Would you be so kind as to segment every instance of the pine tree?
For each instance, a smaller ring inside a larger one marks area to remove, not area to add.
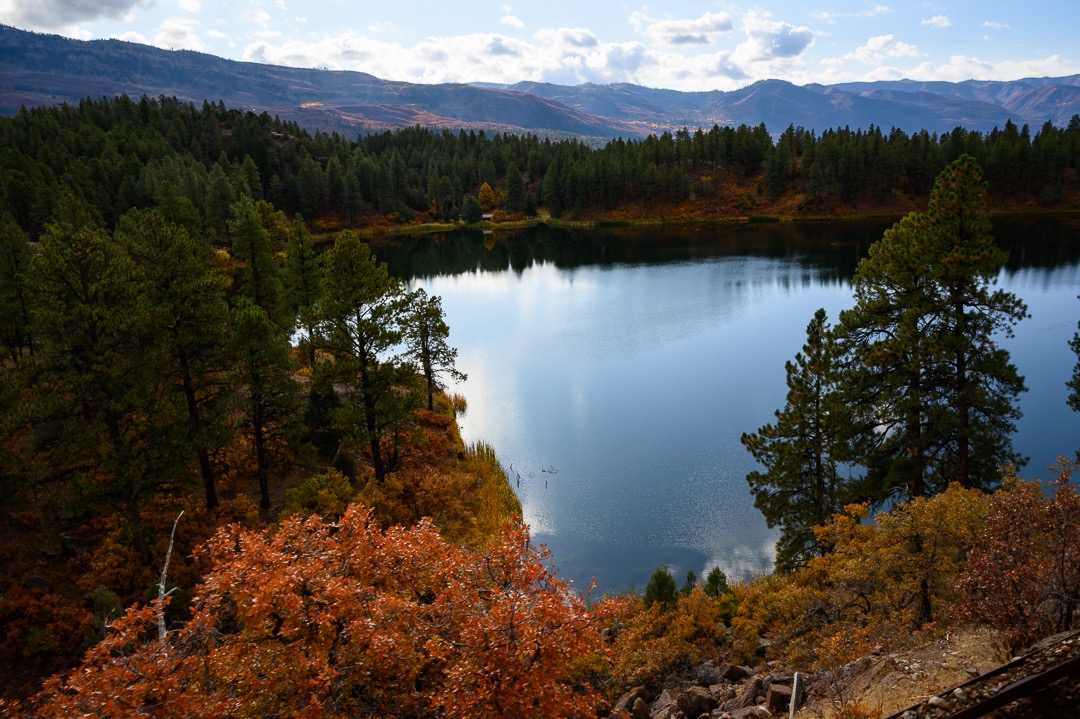
[[[842,472],[850,428],[841,393],[841,354],[828,323],[824,309],[819,309],[808,326],[806,343],[793,360],[786,363],[788,391],[785,408],[776,412],[776,421],[742,437],[741,441],[765,470],[754,470],[747,477],[757,508],[763,513],[769,526],[781,526],[781,535],[777,545],[777,567],[782,571],[792,570],[823,551],[811,529],[828,521],[843,505],[847,482]]]
[[[298,388],[292,376],[293,363],[288,339],[270,319],[263,309],[242,295],[233,307],[231,315],[231,347],[237,359],[233,374],[235,384],[245,389],[237,397],[243,426],[251,432],[260,492],[260,506],[265,510],[270,508],[269,480],[273,454],[301,434],[302,430],[297,418],[299,409]]]
[[[111,240],[89,208],[68,192],[59,199],[56,212],[41,238],[39,253],[32,260],[27,282],[33,313],[33,330],[40,343],[31,376],[35,418],[52,432],[53,440],[47,448],[50,465],[59,473],[68,473],[108,501],[120,504],[133,513],[146,494],[154,491],[158,484],[152,472],[160,467],[151,453],[159,447],[149,441],[157,414],[156,369],[159,363],[148,335],[150,305],[144,300],[148,288],[127,255]]]
[[[281,326],[285,325],[282,309],[282,289],[279,269],[274,260],[274,243],[259,206],[270,208],[264,203],[256,203],[247,197],[242,197],[232,207],[228,226],[238,294],[247,296],[264,310],[270,318]]]
[[[436,296],[429,297],[422,288],[409,295],[408,312],[405,328],[405,339],[408,350],[408,356],[415,361],[422,371],[425,381],[428,411],[434,411],[433,397],[437,386],[437,376],[444,373],[459,383],[466,380],[466,375],[458,370],[455,365],[458,351],[447,344],[449,329],[444,320],[440,298]]]
[[[319,305],[319,342],[334,358],[333,374],[350,388],[348,404],[338,412],[339,424],[347,435],[368,444],[377,481],[381,483],[392,466],[392,458],[385,454],[384,440],[392,440],[394,434],[417,407],[418,394],[411,390],[415,382],[415,367],[390,354],[403,340],[402,320],[406,307],[407,297],[399,281],[391,277],[356,234],[346,231],[339,235],[334,245],[324,256],[324,273]]]
[[[229,441],[222,400],[230,392],[224,376],[231,363],[228,333],[228,310],[225,298],[227,277],[211,267],[212,248],[203,240],[191,236],[181,226],[171,222],[162,208],[151,210],[133,210],[122,217],[115,237],[145,284],[144,302],[150,309],[146,328],[148,345],[155,347],[166,398],[171,400],[171,416],[162,416],[160,421],[167,426],[159,443],[173,448],[179,467],[193,459],[197,459],[208,509],[217,506],[217,473],[210,457]]]
[[[30,330],[30,309],[26,278],[32,255],[28,238],[10,214],[4,214],[0,219],[0,342],[14,363],[20,363],[25,354],[33,354],[34,347],[33,336]]]
[[[1019,414],[1015,399],[1026,388],[1007,352],[995,343],[995,336],[1009,336],[1015,323],[1026,316],[1026,306],[1012,294],[991,288],[1006,255],[993,245],[981,174],[972,158],[962,155],[939,175],[925,213],[911,213],[889,230],[858,266],[854,281],[856,306],[840,315],[840,332],[851,354],[849,406],[862,423],[859,459],[867,469],[863,496],[878,501],[893,493],[908,497],[943,491],[954,480],[968,487],[986,488],[996,483],[999,466],[1022,461],[1012,448],[1011,437]]]
[[[311,235],[307,228],[302,216],[296,215],[293,220],[286,250],[286,261],[284,269],[284,281],[289,308],[294,319],[292,324],[302,330],[306,337],[301,340],[301,346],[307,349],[308,364],[314,365],[316,346],[315,338],[316,330],[316,308],[321,287],[321,264],[315,250]]]

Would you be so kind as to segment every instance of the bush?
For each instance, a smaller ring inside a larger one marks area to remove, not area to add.
[[[285,515],[306,515],[317,514],[321,516],[337,517],[344,513],[354,494],[353,490],[348,478],[336,469],[329,469],[326,473],[310,476],[295,487],[286,491]]]

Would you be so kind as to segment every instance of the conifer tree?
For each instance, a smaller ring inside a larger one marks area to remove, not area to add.
[[[39,253],[33,258],[27,280],[33,313],[33,331],[41,343],[31,373],[36,419],[51,431],[54,439],[47,448],[49,463],[58,473],[70,473],[81,485],[133,512],[146,493],[157,486],[150,473],[158,466],[149,452],[158,448],[148,441],[157,412],[153,404],[158,394],[154,389],[157,363],[148,334],[150,305],[145,301],[147,286],[123,250],[111,240],[89,208],[68,192],[58,200],[56,212],[41,238]]]
[[[752,471],[747,477],[757,508],[763,513],[769,526],[782,528],[777,547],[777,567],[782,571],[790,571],[823,552],[811,528],[828,521],[843,506],[846,479],[842,471],[850,428],[841,393],[841,354],[828,323],[824,309],[819,309],[808,326],[806,343],[793,360],[786,363],[788,393],[784,409],[776,412],[776,421],[742,436],[741,441],[765,470]]]
[[[26,279],[32,255],[27,236],[11,215],[5,213],[0,218],[0,342],[13,362],[18,364],[26,354],[34,354],[33,336],[30,330],[30,307]]]
[[[286,250],[286,261],[284,269],[284,279],[289,308],[294,319],[293,325],[301,329],[306,336],[301,342],[301,346],[305,348],[309,364],[314,364],[316,347],[315,337],[316,331],[316,308],[321,287],[321,265],[310,234],[302,217],[298,213],[293,220]]]
[[[212,248],[200,238],[193,237],[181,226],[170,221],[164,207],[151,210],[134,210],[123,215],[115,237],[145,284],[144,303],[150,308],[147,323],[148,347],[154,347],[164,394],[171,404],[167,415],[164,407],[159,422],[168,427],[159,443],[173,448],[178,460],[173,463],[181,467],[193,458],[197,459],[207,507],[217,507],[217,473],[210,456],[228,442],[222,398],[229,392],[224,376],[231,363],[228,342],[228,310],[225,298],[227,278],[211,266]],[[174,212],[186,202],[178,199]]]
[[[324,273],[319,305],[319,342],[335,359],[332,370],[338,380],[350,387],[349,401],[338,413],[338,423],[346,434],[368,444],[377,482],[383,481],[392,464],[383,445],[417,407],[419,396],[411,389],[415,382],[415,368],[390,353],[403,341],[402,321],[406,309],[407,297],[399,281],[391,277],[354,232],[346,231],[339,235],[334,245],[324,256]]]
[[[260,205],[268,209],[273,209],[263,203],[256,203],[247,197],[241,197],[232,207],[228,226],[232,247],[237,293],[247,296],[256,304],[263,308],[267,315],[281,327],[286,324],[282,315],[282,289],[279,269],[274,260],[274,242],[267,228],[267,220],[260,211]]]
[[[409,357],[417,363],[421,370],[425,380],[428,411],[434,411],[433,397],[437,386],[437,376],[444,373],[457,382],[465,381],[466,375],[458,370],[455,365],[458,351],[447,344],[449,329],[444,320],[440,298],[436,296],[429,297],[422,288],[409,295],[409,306],[405,329],[405,338]]]
[[[265,510],[270,508],[269,480],[273,454],[300,434],[298,389],[292,375],[291,349],[286,337],[259,306],[246,297],[240,296],[231,312],[231,347],[238,360],[232,378],[245,389],[238,397],[243,426],[251,432],[260,492],[260,506]]]
[[[937,177],[926,213],[911,213],[889,231],[858,266],[854,280],[856,305],[841,315],[840,331],[851,354],[849,406],[862,422],[858,460],[866,466],[864,497],[878,501],[893,493],[908,497],[941,492],[954,480],[967,487],[986,488],[996,483],[998,467],[1023,460],[1012,448],[1011,438],[1019,413],[1015,399],[1026,388],[1007,351],[996,344],[995,337],[1011,335],[1013,325],[1026,315],[1026,306],[1013,294],[992,288],[1006,254],[994,246],[981,173],[971,156],[959,157]]]

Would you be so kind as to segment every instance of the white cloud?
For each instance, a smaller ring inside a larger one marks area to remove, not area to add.
[[[395,34],[399,32],[399,28],[396,23],[388,21],[382,22],[373,22],[368,25],[369,31],[378,34]]]
[[[868,65],[880,65],[885,58],[918,57],[920,54],[916,46],[898,40],[891,34],[871,37],[867,43],[846,55],[844,59],[855,60]]]
[[[930,18],[921,20],[921,24],[924,26],[941,29],[950,27],[952,23],[951,19],[947,16],[943,15],[938,15]]]
[[[146,45],[150,44],[146,38],[140,33],[133,31],[128,31],[113,37],[118,40]]]
[[[178,0],[177,3],[178,7],[183,10],[190,13],[197,13],[201,8],[201,4],[200,0]]]
[[[993,29],[1000,29],[998,30],[1010,29],[1009,24],[992,21],[986,21],[982,23],[982,27]]]
[[[727,13],[706,13],[695,19],[676,19],[654,20],[643,12],[634,12],[628,21],[638,31],[656,43],[668,45],[700,45],[712,43],[716,36],[731,31],[733,27],[731,15]]]
[[[90,22],[101,19],[128,19],[134,9],[150,6],[152,0],[8,0],[0,5],[0,22],[17,26],[39,29],[50,29],[67,28],[81,22]]]
[[[261,27],[266,27],[271,19],[271,15],[260,8],[256,8],[245,13],[244,12],[245,17],[253,23]]]
[[[816,10],[811,12],[811,17],[817,20],[830,24],[835,24],[839,19],[857,17],[876,17],[893,12],[891,8],[882,4],[877,4],[863,11],[848,13],[839,13],[831,11],[821,10]]]
[[[171,49],[186,49],[200,51],[204,49],[204,44],[195,32],[196,24],[193,20],[182,18],[169,18],[162,22],[158,34],[155,38],[154,44],[160,47]]]
[[[504,15],[500,20],[501,24],[517,29],[522,29],[525,27],[525,23],[519,18],[513,15]]]
[[[1014,80],[1029,77],[1058,77],[1078,73],[1078,66],[1055,54],[1045,58],[1017,61],[986,61],[978,58],[959,55],[952,56],[947,63],[939,64],[925,62],[909,71],[908,76],[918,80],[942,80],[956,82],[972,79]]]
[[[748,39],[737,47],[735,56],[743,62],[762,62],[779,59],[787,60],[799,57],[814,42],[814,34],[809,28],[795,26],[785,22],[772,21],[766,13],[751,11],[744,19],[743,27]]]

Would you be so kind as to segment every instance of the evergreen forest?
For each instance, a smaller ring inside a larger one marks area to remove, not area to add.
[[[1009,439],[1022,378],[989,338],[1024,318],[1023,303],[990,287],[1004,259],[990,239],[990,210],[1070,209],[1080,195],[1080,116],[1067,126],[928,133],[716,127],[590,147],[579,142],[415,128],[349,139],[206,101],[201,108],[168,98],[117,98],[21,111],[0,123],[0,701],[4,716],[183,716],[522,717],[605,716],[617,696],[635,687],[651,696],[704,661],[783,666],[829,675],[877,645],[889,649],[972,626],[994,626],[1013,649],[1074,625],[1080,605],[1080,501],[1067,460],[1047,487],[999,468],[1015,458]],[[718,570],[680,585],[661,567],[641,595],[604,596],[561,580],[547,551],[534,545],[493,447],[461,442],[456,420],[466,401],[443,390],[446,378],[462,381],[439,298],[407,289],[373,254],[381,233],[415,225],[526,221],[718,220],[766,214],[829,216],[861,213],[904,215],[857,267],[854,304],[832,327],[823,311],[812,317],[804,350],[788,366],[788,402],[772,423],[742,438],[763,468],[747,478],[761,511],[782,530],[776,573],[732,582]]]

